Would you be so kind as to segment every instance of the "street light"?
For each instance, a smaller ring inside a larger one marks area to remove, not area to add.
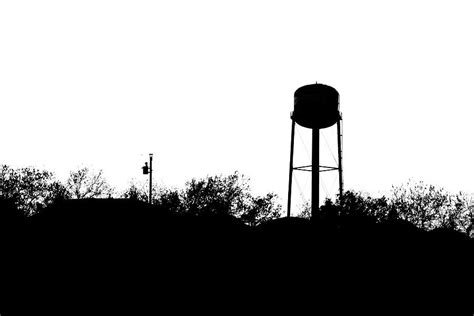
[[[149,163],[145,162],[145,166],[143,168],[142,166],[143,172],[144,176],[145,175],[149,174],[149,169],[148,164]]]

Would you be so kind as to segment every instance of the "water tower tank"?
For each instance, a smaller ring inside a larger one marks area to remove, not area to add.
[[[320,129],[329,127],[335,124],[339,119],[339,93],[332,87],[318,83],[304,86],[297,89],[294,94],[294,111],[292,117],[296,123],[304,127],[315,129]]]

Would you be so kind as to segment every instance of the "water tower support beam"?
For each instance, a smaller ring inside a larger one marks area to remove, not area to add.
[[[311,201],[311,211],[312,209],[311,219],[314,221],[318,219],[319,215],[319,138],[320,134],[318,128],[312,128],[312,168]]]
[[[339,119],[337,122],[337,131],[338,151],[338,161],[339,181],[339,196],[341,199],[344,191],[343,188],[343,177],[342,156],[342,131],[341,126],[342,118],[342,114],[340,113]]]
[[[288,198],[287,213],[287,217],[291,217],[291,199],[292,189],[293,167],[294,144],[295,128],[295,122],[291,116],[292,123],[291,132],[290,153],[290,158],[289,175],[289,179]]]

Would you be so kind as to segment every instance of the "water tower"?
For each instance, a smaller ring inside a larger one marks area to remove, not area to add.
[[[319,172],[338,170],[339,174],[339,194],[342,195],[343,189],[342,166],[342,144],[341,123],[342,117],[339,108],[339,93],[332,87],[326,85],[315,83],[317,84],[306,85],[297,89],[294,94],[294,110],[291,114],[292,125],[291,130],[290,162],[288,200],[287,216],[290,217],[291,211],[291,199],[293,170],[310,171],[312,175],[311,188],[311,199],[312,219],[318,218],[319,200]],[[338,167],[324,166],[319,166],[319,130],[333,126],[337,123],[338,161]],[[295,124],[308,128],[312,130],[312,165],[293,167]]]

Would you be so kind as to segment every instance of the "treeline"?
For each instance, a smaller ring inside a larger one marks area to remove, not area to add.
[[[281,311],[281,294],[288,293],[284,301],[291,307],[334,315],[373,311],[378,315],[394,309],[400,314],[431,315],[442,310],[447,315],[472,315],[472,290],[463,288],[472,284],[471,275],[473,240],[466,237],[472,226],[471,202],[466,194],[451,194],[439,188],[420,182],[394,187],[390,196],[375,198],[349,190],[335,201],[328,200],[321,208],[317,219],[281,218],[281,208],[274,193],[256,197],[250,192],[249,179],[237,173],[226,176],[213,176],[188,181],[182,190],[154,187],[152,197],[153,205],[148,204],[147,186],[132,184],[121,193],[109,186],[102,173],[83,168],[72,172],[64,183],[57,180],[52,173],[32,168],[13,169],[2,165],[0,177],[1,200],[0,211],[0,248],[3,256],[1,272],[4,304],[0,304],[0,312],[23,315],[28,314],[64,314],[82,307],[88,312],[97,305],[120,311],[128,304],[132,309],[130,314],[142,314],[133,309],[141,306],[159,311],[166,310],[192,312],[219,310],[222,303],[232,309]],[[7,218],[8,209],[18,215],[31,215],[26,218]],[[311,211],[307,207],[300,216],[308,217]],[[321,306],[330,307],[330,313],[322,312]],[[414,303],[420,308],[416,311],[410,307]]]
[[[114,191],[111,186],[107,183],[102,171],[95,172],[86,167],[71,172],[65,183],[58,180],[55,176],[53,172],[32,167],[12,168],[6,165],[2,165],[0,171],[0,198],[5,201],[13,202],[20,212],[27,216],[35,214],[56,201],[73,199],[112,197]]]
[[[61,201],[75,199],[112,198],[123,198],[148,202],[148,186],[131,182],[125,190],[119,191],[108,184],[102,170],[95,171],[85,167],[70,172],[68,179],[64,182],[59,181],[52,172],[31,167],[27,167],[15,169],[2,164],[0,172],[0,198],[4,205],[13,205],[22,214],[29,216],[39,213],[50,205]],[[236,172],[230,175],[210,176],[200,179],[193,179],[187,182],[183,190],[159,187],[153,183],[152,194],[152,204],[179,214],[206,215],[228,215],[238,218],[250,226],[255,226],[261,223],[281,216],[281,206],[278,202],[278,196],[272,192],[262,196],[256,196],[251,193],[250,179]]]
[[[398,186],[393,186],[389,196],[375,197],[355,191],[345,191],[342,197],[337,197],[336,201],[326,200],[319,210],[322,218],[338,217],[348,220],[358,220],[363,218],[367,221],[375,223],[404,222],[409,223],[422,230],[427,231],[442,229],[460,232],[471,236],[473,232],[474,212],[474,202],[471,196],[463,192],[451,193],[442,188],[420,181],[410,180],[406,183]],[[308,202],[303,207],[300,217],[307,218],[311,217],[311,209]]]
[[[338,196],[335,201],[327,199],[320,209],[320,218],[333,217],[348,219],[364,218],[375,223],[402,221],[410,223],[423,230],[446,229],[461,232],[470,235],[473,229],[474,215],[474,204],[471,196],[463,192],[451,193],[442,188],[422,182],[409,181],[403,185],[393,186],[389,196],[375,197],[353,191],[346,191],[342,197]],[[148,198],[148,184],[131,182],[125,190],[120,191],[109,185],[102,171],[95,171],[85,167],[72,171],[65,182],[59,181],[52,172],[31,167],[27,167],[15,169],[3,164],[0,170],[0,199],[3,205],[13,205],[19,212],[28,216],[35,214],[57,201],[76,199],[105,198],[124,198],[146,202]],[[200,179],[192,179],[186,183],[184,189],[161,188],[154,184],[152,190],[152,204],[179,214],[206,215],[229,215],[238,218],[248,225],[253,226],[282,216],[282,207],[278,202],[278,196],[273,192],[259,197],[252,194],[248,178],[236,172],[230,175],[210,176]],[[306,203],[301,208],[298,216],[308,219],[311,215],[310,203]]]

